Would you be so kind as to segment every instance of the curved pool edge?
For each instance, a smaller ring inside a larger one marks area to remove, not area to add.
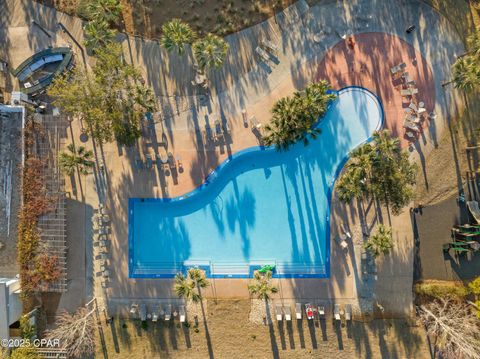
[[[174,197],[161,197],[155,198],[155,201],[170,202],[180,201],[189,198],[206,189],[211,184],[212,184],[219,175],[224,167],[231,164],[231,162],[244,155],[256,152],[277,151],[274,146],[251,146],[238,151],[230,155],[212,170],[205,178],[202,184],[201,184],[192,190],[182,195]],[[377,131],[384,127],[384,111],[383,106],[378,96],[368,89],[360,86],[348,86],[338,90],[333,90],[337,95],[337,99],[332,102],[338,101],[338,97],[342,91],[343,92],[353,89],[360,89],[373,97],[379,105],[381,116],[379,126],[374,130]],[[315,128],[319,125],[330,109],[331,105],[330,103],[324,116],[317,121],[314,125]],[[372,139],[371,135],[364,143],[369,143]],[[339,173],[335,171],[335,179]],[[139,200],[143,198],[130,198]],[[346,161],[346,160],[342,164],[342,168]],[[348,153],[347,155],[347,161],[348,159]],[[144,198],[148,200],[149,198]]]
[[[164,203],[175,202],[190,198],[195,195],[208,188],[210,184],[214,182],[221,172],[224,167],[236,159],[246,154],[259,151],[263,152],[268,151],[276,151],[275,146],[252,146],[239,151],[231,155],[214,169],[205,179],[204,183],[193,190],[183,195],[170,198],[166,197],[160,198],[129,198],[128,203],[128,256],[129,260],[128,267],[128,272],[129,278],[136,279],[171,279],[175,277],[175,273],[162,274],[146,273],[135,273],[133,261],[134,246],[133,231],[134,216],[133,205],[137,202],[159,201]],[[331,227],[330,229],[331,206],[331,202],[336,182],[341,171],[350,157],[350,153],[354,148],[352,148],[340,162],[334,172],[333,179],[327,193],[327,211],[328,215],[326,219],[326,246],[327,254],[325,258],[325,273],[319,274],[292,274],[284,273],[280,274],[274,273],[272,277],[279,278],[309,278],[324,279],[329,278],[331,273],[330,269]],[[364,144],[372,141],[374,133],[382,129],[385,124],[385,115],[383,106],[379,97],[370,90],[360,86],[348,86],[336,91],[337,96],[343,92],[355,89],[359,89],[372,96],[379,107],[380,116],[380,120],[375,129],[366,140],[357,145],[355,149]],[[261,265],[249,265],[249,274],[217,274],[211,273],[211,268],[207,265],[195,265],[205,271],[207,277],[216,279],[229,278],[252,278],[254,271],[260,269]],[[315,127],[322,121],[330,109],[330,104],[325,115],[315,123]],[[183,264],[182,270],[176,271],[185,273],[189,269]]]

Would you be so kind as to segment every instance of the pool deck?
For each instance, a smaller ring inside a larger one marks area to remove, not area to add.
[[[144,136],[134,148],[126,149],[110,144],[95,147],[98,160],[94,175],[73,179],[70,195],[72,200],[85,204],[85,235],[88,249],[92,244],[91,207],[96,208],[99,201],[107,203],[112,218],[109,268],[111,275],[110,287],[104,291],[95,276],[98,266],[92,259],[92,252],[87,250],[88,280],[95,283],[95,295],[106,300],[112,310],[126,308],[133,300],[173,301],[172,280],[137,280],[128,278],[127,202],[129,197],[154,197],[177,196],[198,186],[210,171],[229,155],[239,150],[258,144],[258,139],[249,127],[244,127],[241,110],[245,109],[248,117],[255,116],[261,124],[269,121],[269,110],[276,100],[321,77],[327,77],[335,88],[351,85],[361,85],[377,93],[384,103],[387,127],[402,138],[402,146],[408,147],[402,131],[403,112],[401,98],[389,72],[390,67],[405,61],[409,73],[418,84],[420,100],[425,102],[428,111],[434,110],[438,116],[435,122],[426,123],[422,135],[411,147],[411,156],[421,164],[430,150],[435,147],[447,123],[448,109],[454,103],[460,106],[461,100],[454,91],[442,89],[441,83],[449,78],[449,69],[456,55],[463,52],[462,42],[449,22],[422,1],[405,1],[360,0],[353,2],[329,2],[309,8],[305,1],[300,1],[277,17],[227,37],[231,49],[224,68],[208,73],[210,93],[205,102],[200,91],[192,87],[193,71],[188,56],[168,55],[156,42],[126,37],[123,42],[126,59],[140,67],[146,80],[155,90],[161,105],[160,113],[154,126],[144,126]],[[357,203],[347,207],[334,198],[332,204],[331,228],[332,238],[337,234],[339,223],[348,223],[353,235],[348,254],[344,254],[333,240],[331,246],[331,277],[327,279],[283,279],[277,282],[281,290],[276,300],[348,302],[367,307],[367,311],[379,311],[371,306],[378,302],[386,315],[409,315],[412,309],[413,239],[409,211],[391,218],[396,246],[393,252],[363,274],[361,268],[362,233]],[[146,154],[159,154],[163,151],[180,155],[184,170],[167,175],[156,166],[150,170],[135,168],[135,157],[144,159]],[[7,15],[28,10],[34,6],[40,18],[47,19],[50,15],[60,18],[80,44],[82,39],[81,24],[65,15],[52,15],[52,11],[24,0],[18,2],[7,0]],[[246,279],[215,279],[206,295],[213,297],[248,297]],[[232,134],[218,144],[205,143],[202,133],[207,121],[212,126],[215,119],[229,122]],[[262,36],[278,43],[279,51],[267,64],[260,62],[253,52]],[[368,225],[373,227],[380,217],[373,204],[364,204]],[[80,123],[73,121],[70,140],[79,145]],[[354,51],[348,50],[342,38],[343,34],[354,35],[356,43]],[[408,36],[404,29],[413,23],[418,28]],[[326,31],[318,43],[313,39],[322,29]],[[29,20],[11,26],[26,26]],[[68,222],[79,221],[71,215]],[[384,212],[383,219],[388,222],[388,217]]]
[[[176,196],[195,188],[227,156],[239,150],[260,143],[249,127],[244,127],[241,110],[245,108],[248,117],[255,116],[262,124],[269,120],[269,110],[275,101],[314,80],[326,76],[336,88],[354,84],[363,86],[377,93],[385,104],[387,127],[402,138],[402,147],[408,147],[402,131],[404,105],[396,83],[389,73],[390,67],[405,61],[409,72],[418,85],[420,101],[439,115],[435,123],[425,123],[422,136],[413,145],[412,158],[421,160],[436,143],[445,126],[446,102],[454,99],[452,92],[443,95],[441,84],[447,76],[454,54],[462,52],[462,45],[449,23],[429,7],[416,1],[404,3],[400,10],[393,12],[383,3],[359,1],[357,6],[326,4],[308,9],[288,23],[269,21],[226,38],[233,46],[255,47],[254,36],[268,36],[277,40],[280,48],[277,58],[266,67],[251,54],[235,70],[232,58],[227,58],[227,67],[232,73],[228,81],[218,73],[211,77],[211,99],[205,104],[190,84],[192,71],[183,58],[169,57],[155,43],[132,38],[124,41],[127,57],[142,68],[146,79],[154,86],[162,104],[161,113],[153,131],[149,127],[137,148],[125,150],[109,144],[103,147],[102,156],[107,168],[104,194],[113,216],[112,262],[110,268],[113,273],[111,287],[105,293],[111,309],[125,308],[133,300],[174,300],[171,280],[128,280],[127,225],[126,203],[130,197],[153,197]],[[413,241],[409,211],[391,219],[394,230],[395,247],[392,254],[381,260],[364,274],[361,269],[362,234],[357,205],[345,206],[334,199],[332,206],[332,239],[337,234],[339,223],[348,223],[354,236],[349,245],[349,254],[345,255],[332,240],[331,247],[331,277],[327,279],[282,279],[278,282],[281,300],[319,301],[324,300],[355,303],[374,313],[383,308],[383,315],[410,315],[412,310]],[[165,151],[181,156],[184,172],[167,175],[156,167],[150,171],[134,169],[133,163],[135,155],[156,154]],[[207,296],[227,298],[248,297],[247,279],[214,279]],[[218,144],[205,144],[202,133],[206,123],[212,125],[215,119],[229,122],[232,129],[231,137]],[[356,44],[354,53],[347,50],[343,39],[335,33],[349,32],[346,22],[353,22]],[[366,205],[366,221],[371,228],[377,223],[379,217],[373,204]],[[336,28],[318,44],[313,41],[313,35],[323,27]],[[361,24],[354,19],[362,9],[373,14],[373,18]],[[407,36],[403,31],[407,18],[417,25],[417,32]],[[85,187],[88,191],[95,186],[96,177],[88,177]]]

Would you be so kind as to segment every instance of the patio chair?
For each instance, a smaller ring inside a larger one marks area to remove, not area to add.
[[[134,303],[132,303],[130,307],[130,312],[131,314],[135,314],[138,310],[138,304]]]
[[[231,129],[228,121],[227,121],[223,124],[223,128],[224,132],[228,134],[229,135],[231,135]]]
[[[479,205],[477,201],[467,201],[467,206],[470,212],[475,220],[477,224],[480,224],[480,210]]]
[[[348,244],[346,240],[347,238],[347,236],[343,234],[344,235],[337,236],[335,237],[337,242],[341,248],[341,249],[345,251],[348,250]]]
[[[346,236],[347,237],[350,239],[352,238],[352,236],[347,225],[344,223],[342,223],[341,226],[341,228],[343,232]]]
[[[261,41],[261,45],[265,48],[272,51],[272,52],[277,53],[278,51],[278,46],[271,41],[266,39],[264,39]]]
[[[320,318],[324,318],[325,316],[325,306],[321,305],[323,306],[318,306],[318,314]]]
[[[285,316],[285,320],[287,321],[291,321],[291,310],[290,306],[285,306],[283,309],[284,314]]]
[[[165,321],[169,321],[171,318],[172,311],[172,307],[171,305],[167,305],[165,312]]]
[[[301,320],[302,318],[302,304],[300,303],[296,303],[296,307],[295,305],[296,311],[296,318],[297,320]]]
[[[183,305],[179,307],[179,318],[181,323],[184,323],[186,319],[186,315],[185,308]]]
[[[222,136],[223,133],[221,123],[219,120],[216,120],[215,123],[215,136],[217,137]]]
[[[346,304],[345,307],[345,319],[346,321],[350,321],[352,318],[352,308],[350,304]]]
[[[340,311],[340,306],[339,304],[335,304],[334,307],[334,320],[339,321],[341,320]]]
[[[207,142],[207,143],[214,140],[214,136],[211,128],[209,124],[207,123],[205,126],[205,130],[204,134],[205,138],[205,142]]]
[[[277,321],[282,321],[283,316],[283,312],[282,307],[283,306],[277,305],[275,308],[276,317]]]
[[[255,49],[255,52],[258,54],[262,61],[266,62],[267,64],[270,60],[270,57],[266,51],[261,48],[262,47],[257,46]]]
[[[139,309],[139,316],[141,321],[145,321],[147,318],[147,309],[145,304],[143,303],[141,303]]]
[[[151,154],[146,154],[146,165],[147,169],[151,169],[153,167],[153,163],[152,156]]]
[[[415,124],[408,121],[404,121],[404,125],[403,127],[409,130],[416,132],[420,132],[420,128]]]
[[[414,102],[410,102],[409,106],[408,107],[412,110],[416,112],[418,112],[418,109]]]
[[[314,312],[311,304],[310,303],[306,303],[308,304],[305,304],[305,308],[306,314],[308,320],[313,320],[314,318]]]
[[[155,308],[154,309],[152,313],[152,322],[157,322],[158,320],[158,309],[157,307]]]
[[[412,96],[419,93],[417,88],[409,88],[407,89],[403,89],[399,92],[401,92],[401,96],[407,97]]]

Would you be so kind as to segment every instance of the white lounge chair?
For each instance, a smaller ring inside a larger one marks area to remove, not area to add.
[[[478,224],[480,224],[480,210],[479,205],[477,201],[467,201],[467,206],[470,212],[477,223]]]
[[[283,308],[284,313],[285,317],[286,322],[287,321],[291,321],[291,310],[290,306],[287,306]]]
[[[138,310],[138,304],[131,304],[130,308],[130,312],[131,314],[135,314]]]
[[[264,62],[268,63],[270,61],[270,57],[266,51],[261,48],[262,47],[257,46],[255,49],[255,51]]]
[[[277,321],[282,321],[283,315],[283,311],[281,306],[279,305],[277,305],[275,310],[276,314],[276,317]]]
[[[334,307],[334,318],[336,321],[340,321],[341,320],[340,311],[340,306],[339,304],[335,304]]]
[[[158,320],[158,314],[155,310],[155,312],[153,312],[152,317],[152,322],[157,322]]]
[[[186,318],[186,317],[185,307],[184,306],[180,306],[179,311],[179,318],[181,323],[185,322]]]
[[[343,232],[347,238],[351,239],[352,237],[352,236],[347,225],[344,223],[342,223],[341,226]]]
[[[346,321],[350,321],[352,317],[352,308],[350,304],[346,304],[348,305],[345,305],[345,319]]]
[[[165,321],[169,321],[171,319],[172,307],[171,305],[167,305],[165,312]]]
[[[302,304],[300,303],[296,303],[296,319],[302,319]]]
[[[320,318],[321,318],[325,316],[325,307],[323,306],[318,306],[318,314]]]

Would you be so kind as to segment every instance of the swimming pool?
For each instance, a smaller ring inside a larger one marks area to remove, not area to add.
[[[275,275],[281,277],[328,277],[330,257],[329,238],[330,197],[334,182],[350,151],[359,145],[369,140],[374,131],[380,129],[383,123],[383,112],[381,104],[377,97],[367,90],[357,87],[348,87],[339,91],[337,100],[332,103],[326,115],[318,124],[323,132],[307,146],[296,144],[287,151],[279,152],[272,148],[254,147],[238,152],[224,162],[208,177],[203,185],[183,196],[170,199],[149,199],[130,198],[129,203],[129,276],[133,278],[148,278],[171,277],[191,266],[198,266],[205,269],[209,277],[249,277],[260,265],[271,264],[276,265]]]

